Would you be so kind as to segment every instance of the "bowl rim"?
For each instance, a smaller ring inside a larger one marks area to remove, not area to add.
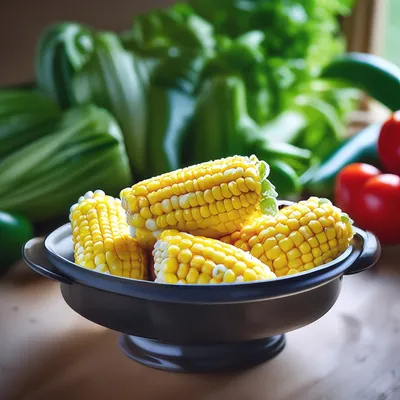
[[[135,297],[166,301],[200,303],[218,302],[253,301],[286,296],[315,288],[341,276],[357,259],[361,252],[360,247],[355,245],[357,233],[356,231],[351,244],[341,255],[329,262],[310,270],[287,276],[283,276],[268,280],[212,285],[201,285],[195,284],[177,285],[117,276],[84,268],[56,252],[51,243],[60,235],[59,241],[73,235],[70,223],[65,223],[48,234],[44,239],[44,245],[50,262],[63,274],[74,283],[79,283],[83,285],[110,292]],[[71,239],[71,250],[73,245]]]

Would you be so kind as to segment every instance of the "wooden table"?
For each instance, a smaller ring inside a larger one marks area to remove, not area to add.
[[[76,314],[63,302],[58,284],[32,274],[21,262],[0,284],[0,400],[93,399],[137,400],[158,399],[213,399],[314,400],[400,400],[400,252],[396,249],[384,249],[381,261],[371,270],[357,275],[345,277],[341,294],[336,304],[327,314],[313,324],[287,335],[287,346],[278,357],[258,367],[237,374],[188,375],[167,373],[147,368],[125,357],[117,347],[117,333],[95,325]]]

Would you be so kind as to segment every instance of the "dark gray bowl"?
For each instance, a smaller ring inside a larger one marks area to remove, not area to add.
[[[339,295],[343,276],[360,272],[374,265],[380,256],[380,243],[373,234],[356,228],[352,244],[342,255],[333,261],[310,271],[270,281],[219,285],[169,285],[112,276],[82,268],[73,262],[73,249],[71,231],[69,223],[55,230],[45,238],[35,238],[26,243],[23,250],[23,258],[33,270],[49,278],[60,282],[62,295],[70,307],[84,317],[98,324],[122,333],[120,337],[120,347],[130,357],[150,367],[179,372],[196,372],[225,371],[248,367],[270,359],[282,350],[285,342],[284,333],[300,328],[319,319],[333,306]]]

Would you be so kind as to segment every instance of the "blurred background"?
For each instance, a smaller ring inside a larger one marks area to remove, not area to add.
[[[99,2],[92,0],[87,0],[83,2],[76,0],[65,1],[57,0],[36,0],[33,4],[22,0],[15,0],[11,2],[1,2],[0,7],[0,46],[3,56],[0,66],[0,86],[13,85],[32,81],[34,74],[33,59],[36,43],[46,25],[57,21],[74,20],[89,24],[99,29],[124,30],[131,24],[133,16],[147,11],[156,7],[162,7],[175,2],[171,0],[150,0],[146,2],[117,0],[106,0]],[[348,48],[352,50],[372,52],[383,56],[400,65],[400,54],[398,40],[400,29],[400,2],[396,0],[363,0],[357,2],[355,9],[351,16],[343,19],[343,25],[348,41]],[[9,27],[10,21],[16,29],[10,34]]]

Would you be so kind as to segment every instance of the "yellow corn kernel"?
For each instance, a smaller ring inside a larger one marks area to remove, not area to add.
[[[101,189],[94,192],[89,191],[85,195],[80,197],[77,203],[72,206],[70,212],[70,220],[72,231],[75,263],[83,267],[101,272],[106,272],[118,276],[144,280],[148,278],[146,254],[139,244],[137,240],[129,235],[129,226],[126,220],[126,215],[120,200],[106,195]],[[138,205],[130,199],[130,207],[134,208]],[[136,218],[140,221],[141,217],[138,213]],[[146,215],[146,203],[143,211]]]
[[[308,242],[303,242],[299,247],[299,249],[302,254],[306,254],[311,252],[311,247]]]
[[[282,254],[273,261],[273,266],[275,270],[278,270],[283,268],[287,266],[287,263],[288,261],[285,254]]]
[[[178,284],[211,284],[239,282],[249,280],[263,280],[272,279],[277,276],[263,263],[249,254],[231,245],[218,240],[190,234],[173,230],[164,230],[161,234],[153,249],[152,253],[154,260],[154,270],[156,274],[156,282]],[[180,243],[185,243],[185,247],[178,252],[174,247],[179,247]],[[173,246],[173,252],[168,251]],[[175,275],[173,279],[170,274]]]
[[[257,280],[257,275],[255,271],[251,269],[246,269],[243,275],[244,282],[245,281],[253,281]]]
[[[329,250],[329,245],[328,243],[324,243],[320,245],[320,250],[321,248],[322,253],[328,252]]]
[[[301,257],[302,254],[301,253],[298,248],[295,248],[287,252],[287,257],[289,261],[291,261]]]
[[[293,241],[289,238],[283,238],[279,243],[279,247],[286,253],[293,249],[294,245]]]
[[[258,243],[253,247],[251,249],[251,251],[250,251],[253,256],[257,258],[262,257],[260,256],[264,254],[264,251],[263,246],[259,243]]]

